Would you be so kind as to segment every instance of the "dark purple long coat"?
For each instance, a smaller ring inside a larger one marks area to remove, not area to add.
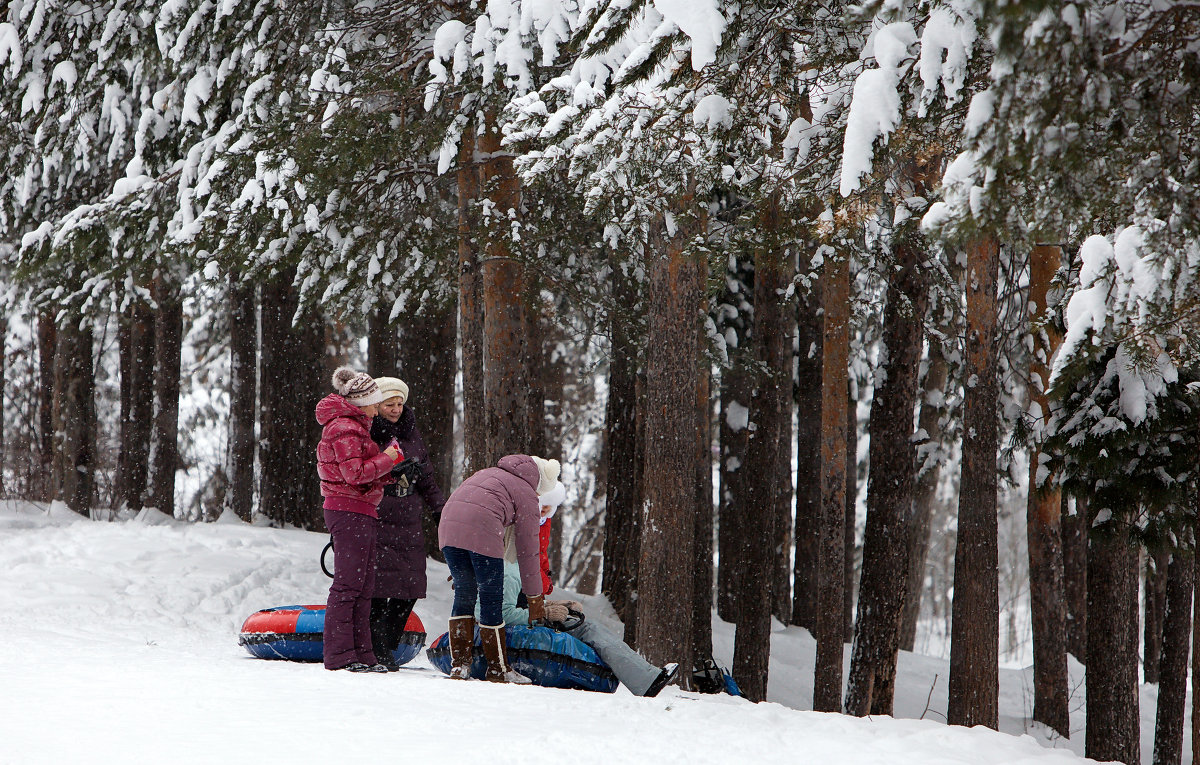
[[[427,505],[435,514],[440,512],[445,502],[444,496],[434,477],[428,458],[428,451],[417,427],[414,411],[406,405],[398,421],[392,424],[379,415],[374,418],[371,429],[371,438],[383,448],[394,436],[406,460],[417,459],[421,465],[421,477],[416,483],[414,491],[405,497],[390,496],[396,489],[389,487],[378,508],[379,524],[376,546],[376,573],[374,597],[417,599],[426,597],[427,590],[425,540],[421,522],[422,505]]]

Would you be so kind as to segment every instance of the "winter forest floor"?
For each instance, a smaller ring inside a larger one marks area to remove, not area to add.
[[[895,718],[860,719],[810,712],[814,642],[805,629],[775,625],[768,704],[668,689],[655,699],[636,698],[620,687],[615,694],[452,682],[431,667],[424,653],[396,674],[370,675],[326,672],[318,665],[256,660],[236,644],[241,621],[258,609],[287,604],[324,603],[328,582],[316,563],[326,535],[233,523],[189,524],[148,513],[134,522],[96,523],[27,503],[0,503],[0,637],[7,649],[0,659],[0,764],[91,763],[394,762],[414,756],[433,763],[489,755],[489,762],[690,762],[834,762],[843,765],[957,763],[976,765],[1081,762],[1084,723],[1082,669],[1072,661],[1072,740],[1054,739],[1027,722],[1032,703],[1030,671],[1001,670],[1001,732],[944,726],[948,664],[940,658],[901,654]],[[430,597],[416,606],[431,640],[444,630],[451,597],[444,566],[429,561]],[[1142,686],[1143,762],[1150,763],[1156,688]],[[732,657],[734,628],[713,617],[716,659],[727,667]],[[579,597],[593,617],[619,628],[602,597]]]

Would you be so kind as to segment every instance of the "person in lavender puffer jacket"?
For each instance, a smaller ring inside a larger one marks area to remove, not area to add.
[[[337,392],[324,397],[316,406],[316,420],[324,427],[317,454],[325,523],[331,534],[335,558],[335,572],[326,607],[323,636],[323,665],[330,670],[345,669],[356,672],[387,672],[373,652],[370,625],[371,596],[374,590],[377,507],[389,482],[391,468],[398,460],[398,450],[392,447],[381,452],[369,435],[371,420],[383,398],[378,386],[370,376],[347,367],[339,367],[333,375],[333,386]]]
[[[494,682],[530,682],[510,668],[507,661],[503,614],[503,572],[506,528],[514,527],[513,540],[524,593],[528,600],[530,621],[545,619],[539,552],[540,494],[549,491],[556,484],[560,471],[559,461],[524,455],[506,455],[494,466],[475,472],[454,491],[444,505],[439,526],[439,543],[454,582],[455,595],[449,622],[449,644],[452,665],[451,678],[468,679],[472,653],[476,600],[480,607],[480,638],[488,666],[485,679]]]

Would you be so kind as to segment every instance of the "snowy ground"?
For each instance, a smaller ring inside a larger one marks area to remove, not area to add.
[[[837,762],[841,765],[960,763],[973,765],[1082,762],[1082,672],[1073,664],[1075,736],[1069,741],[1050,739],[1025,723],[1031,703],[1029,672],[1002,672],[1002,732],[944,726],[947,662],[909,654],[902,655],[896,705],[900,718],[861,719],[810,712],[814,642],[805,630],[778,627],[772,645],[770,703],[756,705],[730,696],[706,696],[669,687],[656,700],[633,697],[623,687],[610,694],[448,681],[421,655],[398,673],[371,675],[326,672],[321,666],[253,659],[236,642],[243,619],[260,608],[297,603],[323,603],[328,584],[316,562],[326,536],[231,523],[187,524],[152,515],[130,522],[102,523],[24,503],[0,503],[0,639],[7,649],[0,658],[0,764],[87,763],[396,762],[413,755],[433,763],[488,755],[488,762],[621,763]],[[432,638],[444,630],[450,602],[444,567],[430,561],[431,596],[416,607]],[[714,620],[717,661],[729,665],[734,638],[731,626]],[[1155,689],[1147,687],[1142,695],[1144,761],[1148,763]],[[612,618],[605,602],[584,597],[593,618]]]

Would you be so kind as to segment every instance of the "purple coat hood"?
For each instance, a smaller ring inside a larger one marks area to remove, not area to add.
[[[504,558],[504,528],[515,525],[515,541],[523,591],[528,596],[543,594],[539,562],[539,504],[536,492],[539,476],[538,468],[530,456],[522,455],[508,455],[499,460],[496,467],[485,468],[473,474],[452,493],[444,505],[439,530],[439,546],[460,548],[495,558]]]

